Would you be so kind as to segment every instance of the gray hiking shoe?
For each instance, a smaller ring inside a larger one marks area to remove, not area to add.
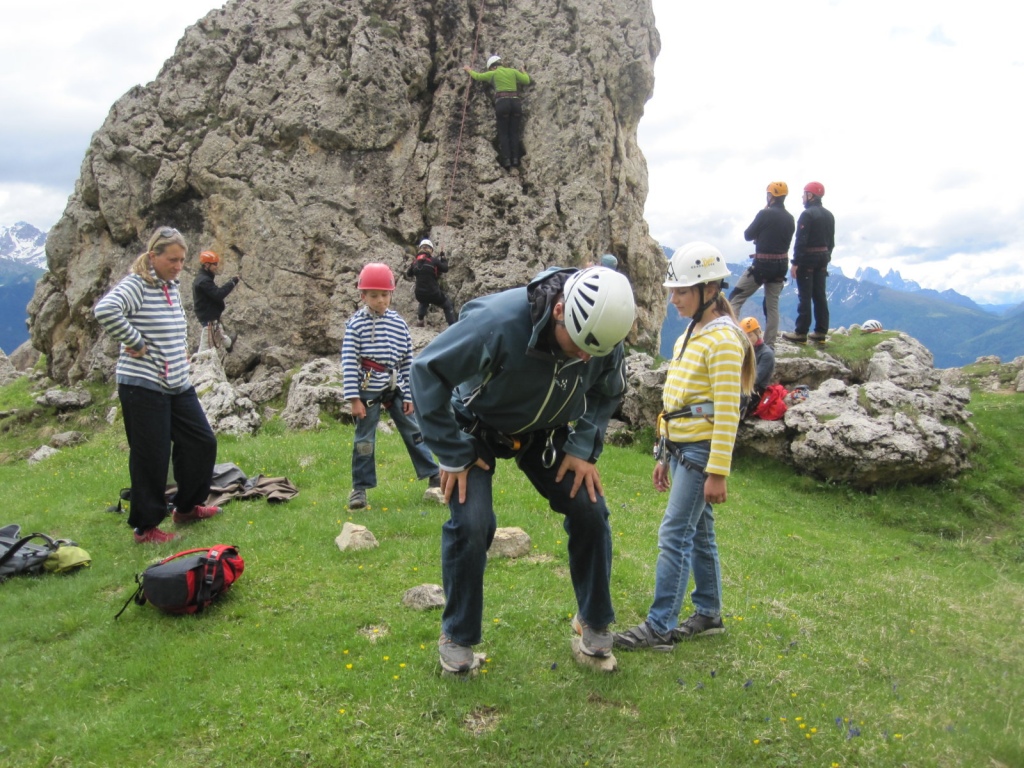
[[[438,645],[440,662],[443,669],[452,673],[462,673],[470,671],[474,662],[474,654],[471,646],[462,645],[455,642],[442,632],[439,638]]]
[[[359,489],[353,489],[350,494],[348,500],[348,508],[351,510],[367,508],[367,498],[365,490]]]
[[[674,642],[672,633],[662,634],[653,629],[646,620],[641,624],[625,632],[615,633],[613,637],[614,646],[626,650],[637,650],[648,649],[663,652],[672,651]]]
[[[601,657],[606,657],[611,654],[613,643],[612,634],[607,628],[599,630],[592,627],[582,620],[577,612],[573,619],[572,625],[575,632],[581,636],[579,650],[588,656]]]
[[[694,613],[672,631],[672,637],[675,642],[693,639],[700,636],[720,634],[726,631],[721,617],[711,617]]]

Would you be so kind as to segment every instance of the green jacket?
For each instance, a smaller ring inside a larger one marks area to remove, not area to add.
[[[497,92],[517,91],[519,85],[527,85],[531,82],[529,77],[526,73],[507,67],[498,66],[494,69],[483,72],[478,72],[470,70],[469,75],[476,81],[491,82]]]

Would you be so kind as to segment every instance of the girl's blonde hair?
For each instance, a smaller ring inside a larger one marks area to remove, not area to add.
[[[151,235],[147,244],[147,250],[139,255],[131,266],[130,272],[138,276],[152,286],[156,282],[152,275],[150,260],[150,255],[159,255],[171,245],[179,245],[187,252],[187,245],[185,239],[178,230],[171,227],[164,226],[156,229]]]

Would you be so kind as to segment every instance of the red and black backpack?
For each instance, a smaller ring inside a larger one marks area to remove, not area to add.
[[[221,545],[212,547],[186,550],[172,555],[149,567],[140,575],[135,576],[138,587],[115,618],[119,617],[133,600],[139,605],[149,602],[162,611],[173,614],[190,614],[200,612],[231,586],[244,570],[244,561],[235,545]]]

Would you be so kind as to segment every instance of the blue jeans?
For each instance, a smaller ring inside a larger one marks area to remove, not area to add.
[[[169,462],[172,467],[177,490],[173,503],[183,512],[187,512],[197,505],[206,505],[217,454],[217,441],[193,386],[179,394],[168,394],[138,386],[119,384],[118,388],[129,451],[129,470],[131,481],[131,502],[129,508],[128,525],[143,531],[159,525],[168,512],[165,496]]]
[[[696,613],[717,618],[721,613],[721,575],[714,530],[713,508],[704,499],[704,476],[702,471],[685,466],[673,455],[670,466],[672,480],[667,508],[659,531],[659,553],[657,561],[654,599],[648,614],[648,622],[659,633],[665,634],[678,625],[679,616],[692,568],[695,586],[691,597]],[[710,452],[710,441],[677,444],[686,460],[701,468],[706,466]]]
[[[363,490],[375,488],[377,484],[375,461],[375,446],[376,428],[379,420],[382,403],[378,402],[367,406],[367,416],[357,420],[352,457],[352,489]],[[439,474],[439,467],[433,460],[424,443],[415,416],[403,414],[401,397],[397,397],[387,409],[400,433],[413,464],[418,479],[428,478]],[[380,394],[361,391],[360,396],[365,404]]]
[[[612,548],[609,514],[604,498],[599,495],[595,504],[590,501],[585,486],[580,488],[574,498],[569,498],[574,476],[570,472],[557,484],[554,479],[564,455],[561,449],[568,431],[563,427],[555,431],[555,444],[558,451],[553,467],[545,468],[542,461],[547,432],[536,432],[516,457],[516,463],[554,511],[564,515],[563,527],[566,532],[570,574],[580,617],[594,628],[603,628],[615,621],[610,591]],[[457,643],[471,646],[480,642],[483,610],[483,584],[488,550],[496,531],[496,518],[493,505],[492,487],[496,461],[493,451],[477,439],[478,455],[492,468],[487,472],[475,466],[469,470],[466,503],[460,504],[456,493],[449,504],[450,518],[443,526],[441,539],[442,575],[446,604],[442,617],[442,631]]]

